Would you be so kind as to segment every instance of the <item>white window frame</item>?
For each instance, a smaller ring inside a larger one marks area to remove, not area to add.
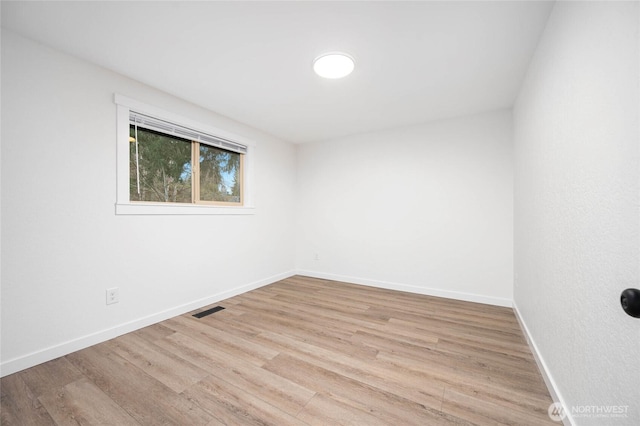
[[[255,214],[255,209],[252,203],[251,189],[252,189],[253,154],[255,150],[255,144],[250,140],[223,130],[199,123],[194,121],[132,99],[116,93],[114,97],[117,115],[117,172],[116,215],[240,215]],[[243,205],[239,206],[215,205],[180,203],[165,203],[131,202],[130,197],[130,168],[129,115],[132,110],[142,114],[239,143],[247,147],[247,152],[244,156],[243,173]]]

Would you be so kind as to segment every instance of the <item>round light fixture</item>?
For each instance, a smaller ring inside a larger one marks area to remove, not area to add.
[[[338,52],[329,52],[331,53],[326,53],[316,58],[313,62],[313,68],[316,74],[324,78],[335,79],[342,78],[350,74],[354,68],[354,61],[352,57],[344,53]]]

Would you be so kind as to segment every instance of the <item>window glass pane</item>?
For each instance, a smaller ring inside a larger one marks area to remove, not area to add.
[[[135,201],[192,203],[191,167],[191,142],[138,127],[136,144],[135,126],[130,124],[130,200]]]
[[[240,203],[241,199],[240,195],[241,183],[241,154],[227,151],[217,148],[200,144],[200,201],[210,201]]]

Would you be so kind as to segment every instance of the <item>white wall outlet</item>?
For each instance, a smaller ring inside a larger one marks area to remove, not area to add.
[[[317,261],[319,260],[319,254],[317,253],[315,253],[314,260]]]
[[[115,287],[117,288],[111,288],[106,290],[106,304],[108,305],[116,303],[120,302],[119,301],[119,288]]]

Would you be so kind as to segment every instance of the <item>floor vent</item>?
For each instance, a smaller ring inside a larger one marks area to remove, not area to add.
[[[225,308],[221,306],[218,306],[213,308],[197,313],[192,315],[193,317],[200,318],[204,317],[219,311],[225,309]]]

